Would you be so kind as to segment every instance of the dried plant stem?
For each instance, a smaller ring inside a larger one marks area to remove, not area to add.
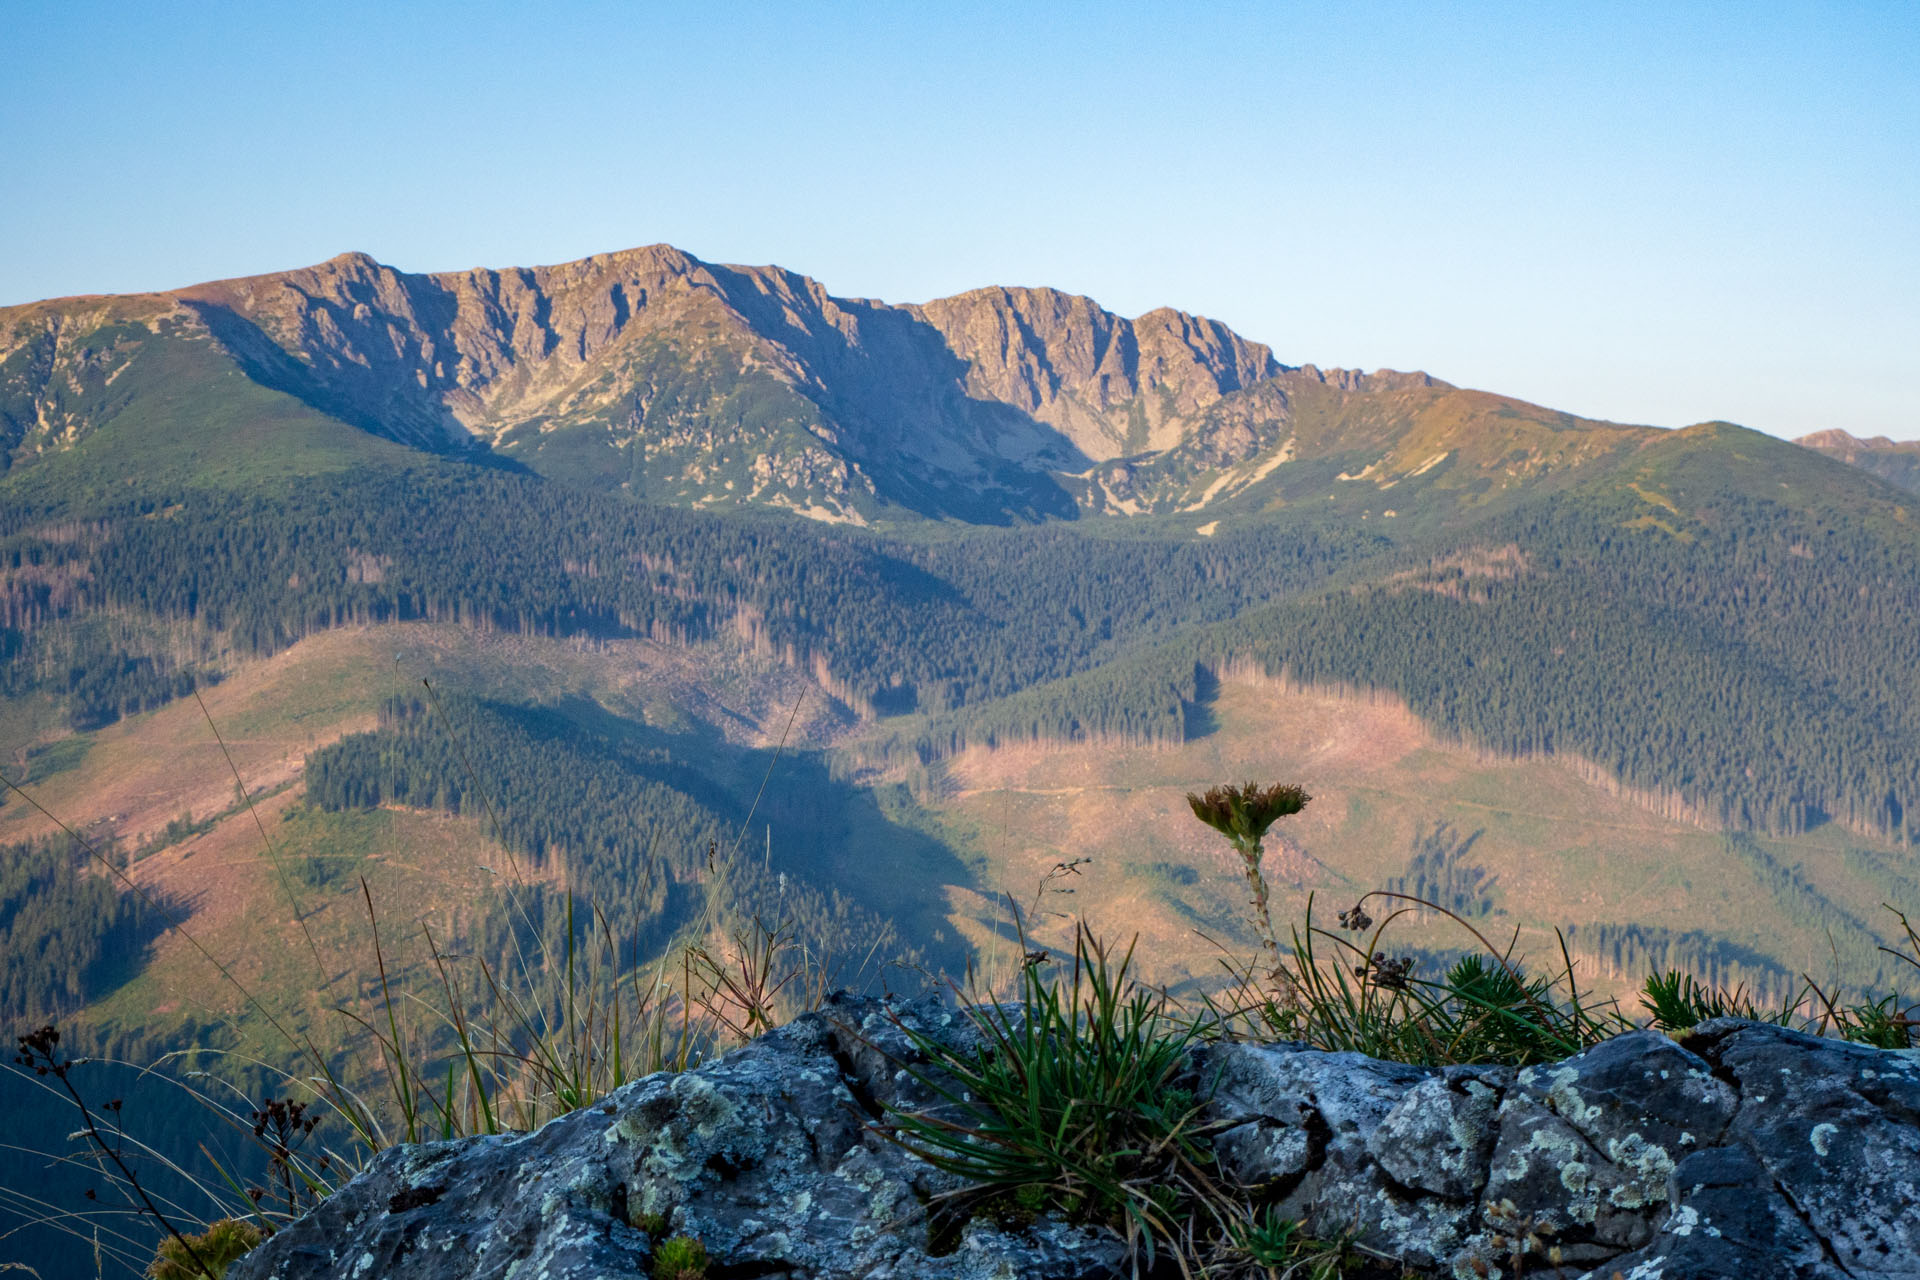
[[[1276,987],[1292,988],[1291,978],[1286,973],[1271,916],[1269,889],[1262,870],[1263,842],[1257,837],[1248,838],[1236,837],[1232,842],[1243,863],[1245,876],[1251,893],[1250,905],[1255,915],[1262,946],[1267,955],[1269,975]]]

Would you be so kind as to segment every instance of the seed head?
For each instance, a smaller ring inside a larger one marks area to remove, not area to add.
[[[1239,786],[1215,786],[1203,794],[1189,793],[1186,798],[1196,817],[1231,840],[1253,842],[1260,840],[1276,820],[1301,811],[1311,797],[1299,786],[1276,784],[1265,787],[1249,782]]]

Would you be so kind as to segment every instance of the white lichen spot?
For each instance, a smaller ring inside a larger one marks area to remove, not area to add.
[[[1629,1176],[1626,1182],[1609,1193],[1609,1201],[1617,1207],[1637,1209],[1666,1200],[1666,1181],[1675,1163],[1664,1147],[1649,1142],[1639,1133],[1608,1142],[1608,1157]]]
[[[374,1266],[376,1261],[375,1256],[370,1252],[365,1252],[358,1260],[352,1274],[356,1277],[361,1276]]]
[[[1575,1124],[1590,1123],[1599,1118],[1602,1108],[1585,1102],[1573,1084],[1580,1078],[1579,1069],[1572,1067],[1561,1067],[1554,1071],[1546,1090],[1549,1102],[1553,1109]]]
[[[1829,1155],[1832,1138],[1838,1133],[1838,1127],[1830,1123],[1819,1123],[1810,1131],[1810,1143],[1813,1149],[1820,1157]]]

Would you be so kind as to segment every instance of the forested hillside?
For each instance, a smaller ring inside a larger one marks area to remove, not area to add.
[[[315,629],[388,620],[445,619],[476,627],[550,635],[637,635],[684,643],[730,630],[804,667],[817,667],[839,693],[862,709],[943,709],[1074,673],[1135,638],[1215,619],[1323,580],[1338,564],[1380,549],[1383,540],[1348,531],[1254,528],[1207,540],[1133,541],[1051,531],[910,544],[783,519],[740,520],[633,503],[486,469],[427,466],[415,471],[318,478],[294,488],[247,494],[202,490],[99,507],[13,505],[0,514],[0,637],[11,694],[41,687],[70,698],[75,726],[89,727],[185,693],[217,643],[242,656],[272,653]]]
[[[1920,785],[1920,525],[1911,506],[1873,492],[1849,509],[1843,480],[1824,470],[1794,474],[1799,492],[1786,500],[1729,484],[1718,465],[1728,449],[1793,453],[1759,436],[1725,429],[1672,440],[1636,480],[1594,482],[1549,503],[1494,518],[1474,530],[1353,569],[1344,584],[1244,613],[1231,622],[1098,671],[924,724],[913,741],[922,760],[977,742],[1107,734],[1178,739],[1193,731],[1207,668],[1244,661],[1299,682],[1392,691],[1437,727],[1496,753],[1569,753],[1680,814],[1727,828],[1795,833],[1829,818],[1877,838],[1913,842]]]
[[[923,757],[968,740],[1094,733],[1176,738],[1194,728],[1195,669],[1245,659],[1301,681],[1389,689],[1443,729],[1493,751],[1575,753],[1606,774],[1716,825],[1790,832],[1831,817],[1862,831],[1910,841],[1920,732],[1912,618],[1920,615],[1911,506],[1795,448],[1715,427],[1640,451],[1632,478],[1610,473],[1455,531],[1395,544],[1364,526],[1318,526],[1285,514],[1213,536],[1110,537],[1055,528],[906,541],[775,518],[745,520],[643,505],[495,470],[440,463],[404,472],[361,471],[252,494],[208,489],[109,505],[13,504],[0,519],[7,691],[61,696],[75,728],[90,728],[180,695],[236,658],[273,653],[315,629],[412,618],[539,635],[640,636],[681,644],[730,633],[815,674],[863,715],[933,715],[914,729]],[[1771,494],[1759,476],[1789,475]]]
[[[124,977],[137,963],[142,949],[164,922],[132,895],[124,894],[90,862],[88,853],[64,837],[50,840],[0,846],[0,1023],[10,1027],[71,1014]]]
[[[347,738],[310,756],[305,769],[307,802],[328,812],[398,805],[483,817],[505,847],[536,872],[552,859],[564,860],[566,885],[585,913],[597,908],[640,955],[651,956],[698,918],[786,920],[815,956],[846,956],[877,950],[882,960],[917,960],[926,955],[932,882],[877,886],[831,873],[836,859],[869,839],[849,829],[861,808],[872,809],[856,789],[819,777],[819,762],[789,757],[778,784],[770,787],[756,755],[740,765],[739,789],[712,775],[716,757],[702,752],[703,770],[685,759],[686,744],[615,721],[613,734],[555,710],[456,697],[390,702],[376,731]],[[746,842],[750,812],[757,832],[779,827],[782,857],[777,873]],[[893,836],[904,871],[914,835],[902,830]],[[518,867],[499,867],[499,876],[520,875]]]

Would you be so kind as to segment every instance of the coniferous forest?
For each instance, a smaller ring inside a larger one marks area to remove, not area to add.
[[[1056,736],[1180,737],[1190,728],[1195,668],[1249,660],[1298,681],[1391,690],[1443,730],[1496,752],[1569,754],[1720,825],[1788,833],[1829,818],[1881,837],[1913,839],[1909,808],[1920,791],[1920,665],[1913,661],[1920,590],[1908,547],[1831,514],[1719,493],[1689,530],[1634,525],[1634,504],[1611,493],[1577,494],[1415,546],[1279,520],[1213,539],[1117,537],[1057,527],[899,540],[770,517],[731,519],[641,504],[495,471],[449,468],[311,482],[275,497],[206,491],[83,511],[10,507],[0,537],[9,692],[47,691],[65,700],[74,727],[91,728],[156,705],[220,674],[211,652],[266,655],[326,627],[420,618],[539,635],[637,635],[681,643],[730,633],[825,677],[834,691],[868,714],[922,713],[912,737],[923,760],[967,741]]]

